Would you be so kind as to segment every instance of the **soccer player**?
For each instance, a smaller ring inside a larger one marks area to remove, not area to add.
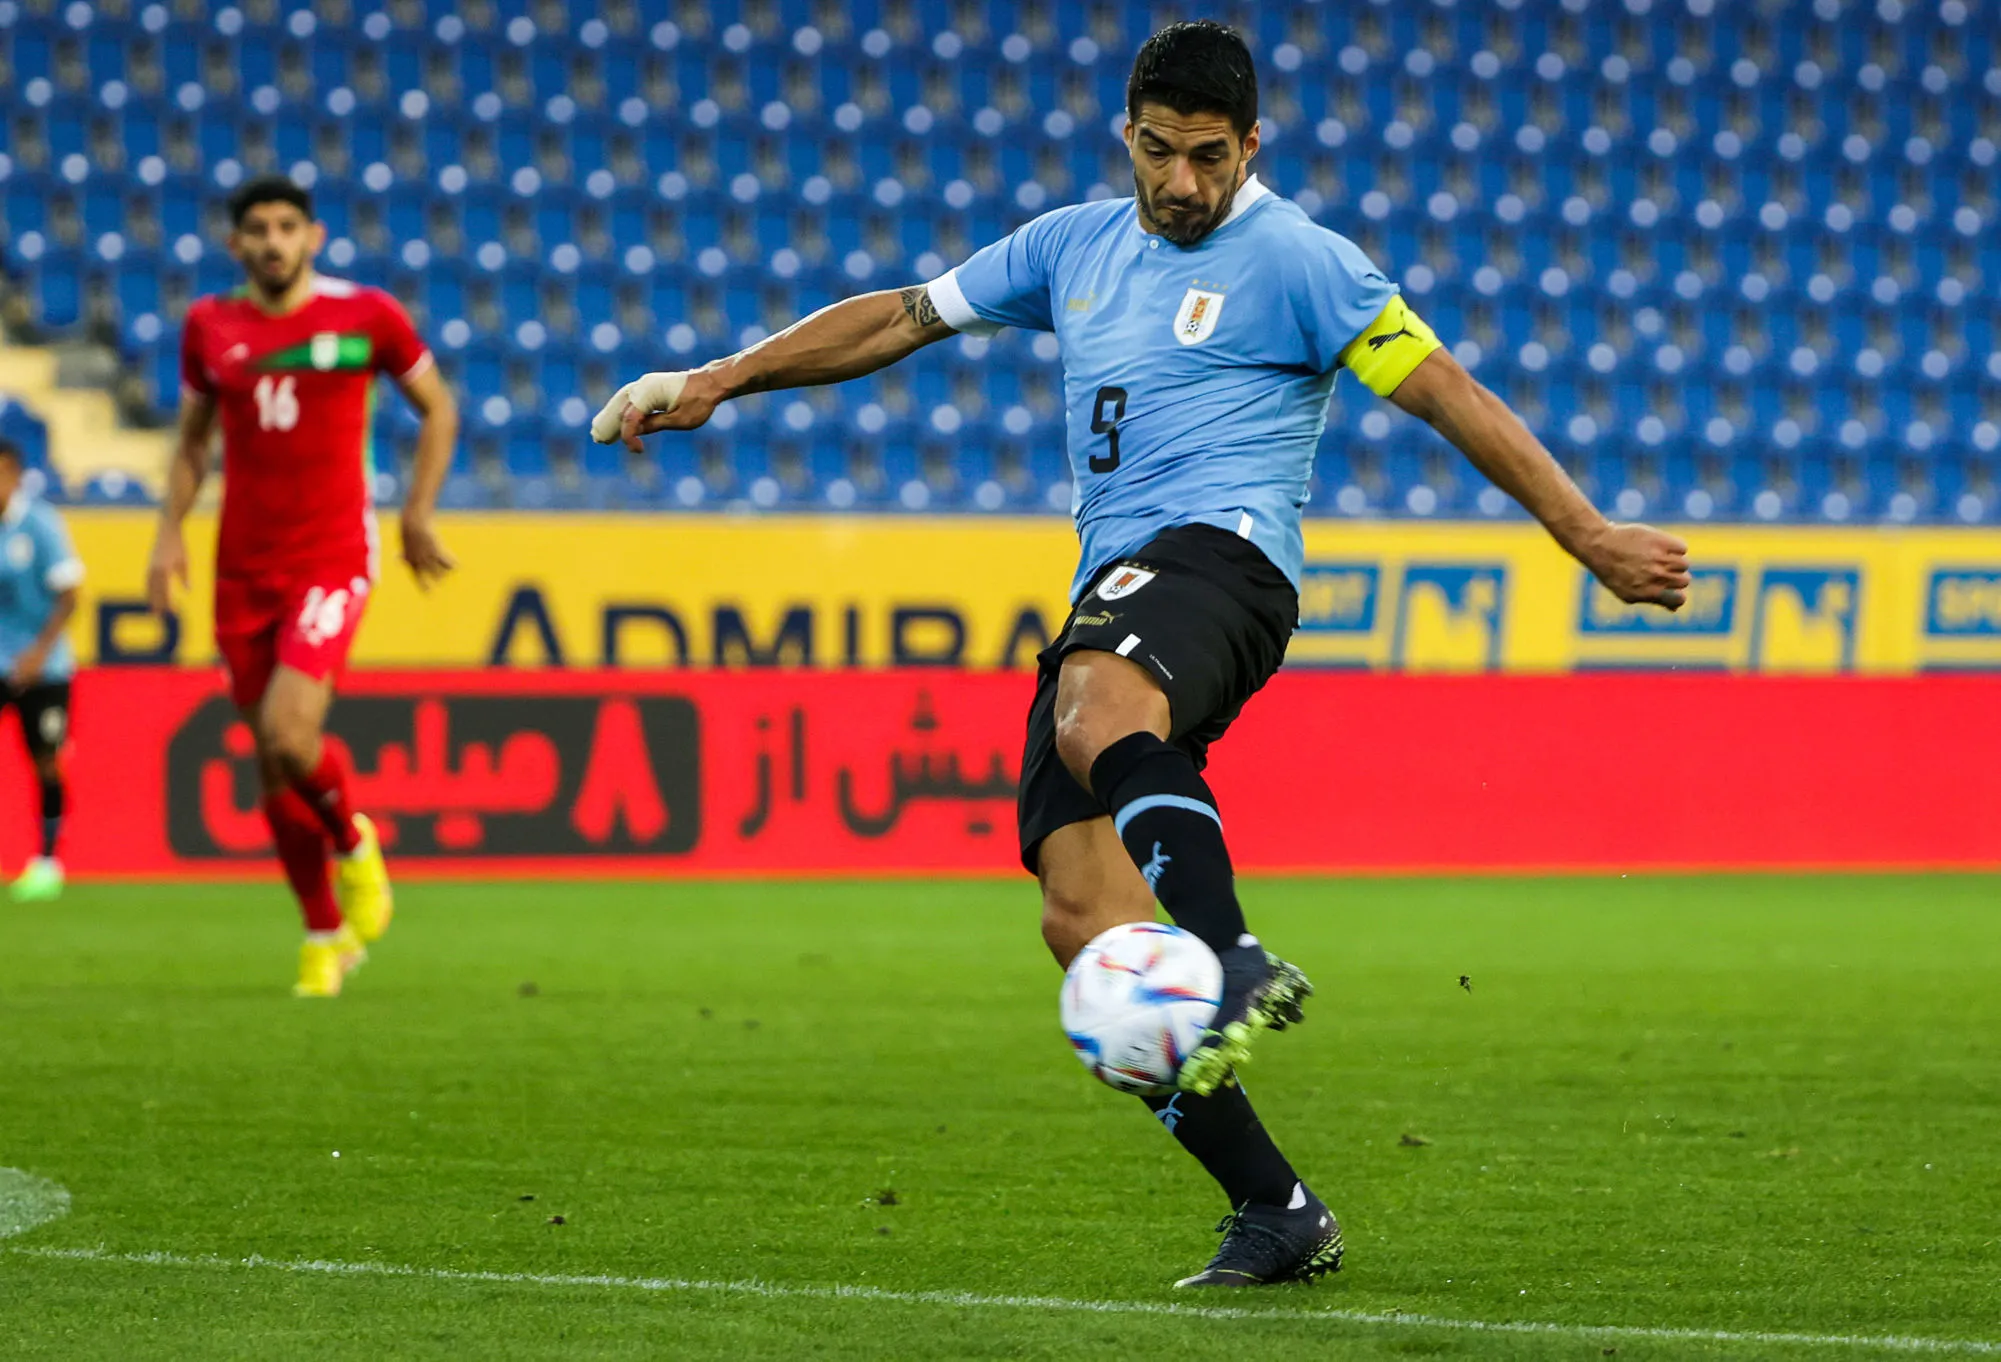
[[[232,196],[230,248],[248,277],[239,292],[196,300],[183,323],[180,431],[149,569],[148,591],[154,611],[168,610],[173,581],[189,581],[182,526],[208,473],[212,430],[221,422],[224,482],[216,561],[215,634],[235,704],[254,735],[273,843],[306,922],[295,995],[332,998],[390,922],[393,897],[375,827],[351,806],[345,760],[322,739],[325,715],[377,576],[378,534],[372,503],[372,417],[376,375],[388,374],[422,418],[401,525],[402,557],[425,587],[455,566],[432,524],[436,496],[449,464],[457,426],[457,408],[403,308],[385,292],[318,275],[311,264],[326,238],[306,190],[281,176],[248,181]]]
[[[23,903],[57,899],[65,883],[57,851],[68,798],[62,762],[68,731],[74,658],[64,631],[76,608],[84,568],[55,509],[22,490],[23,459],[18,447],[0,438],[0,711],[13,706],[38,781],[41,825],[40,850],[12,885],[12,898]]]
[[[1370,259],[1250,174],[1259,143],[1256,72],[1246,46],[1229,28],[1202,21],[1165,27],[1142,46],[1128,82],[1126,131],[1136,195],[1050,211],[926,286],[861,295],[833,305],[748,349],[689,372],[646,375],[618,392],[592,425],[599,441],[699,427],[720,403],[743,393],[841,381],[868,373],[957,332],[984,334],[1009,326],[1055,332],[1062,346],[1080,562],[1065,628],[1043,655],[1028,724],[1018,812],[1021,859],[1041,883],[1044,938],[1061,965],[1107,927],[1153,917],[1155,901],[1222,959],[1225,993],[1213,1028],[1182,1066],[1177,1094],[1142,1099],[1224,1189],[1234,1208],[1215,1259],[1182,1286],[1242,1286],[1307,1278],[1339,1267],[1343,1244],[1336,1219],[1296,1176],[1232,1077],[1260,1033],[1298,1019],[1310,984],[1247,931],[1216,802],[1201,774],[1206,752],[1279,665],[1296,622],[1303,505],[1332,387],[1340,370],[1434,426],[1622,600],[1678,608],[1689,583],[1685,544],[1647,525],[1612,523],[1596,511],[1522,422],[1464,370]]]

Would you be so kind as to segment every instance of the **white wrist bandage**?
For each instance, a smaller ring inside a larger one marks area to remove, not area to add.
[[[595,442],[609,444],[619,439],[624,415],[628,407],[636,409],[643,415],[674,410],[688,378],[686,371],[649,373],[621,387],[592,421],[591,432]]]

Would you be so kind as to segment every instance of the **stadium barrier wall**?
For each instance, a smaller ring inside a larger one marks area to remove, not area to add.
[[[1778,678],[1685,674],[1429,677],[1309,670],[1281,674],[1217,748],[1211,774],[1240,868],[1332,872],[1753,867],[2001,867],[2001,676]],[[642,672],[483,670],[351,675],[330,727],[355,762],[357,802],[378,817],[400,874],[546,876],[1016,873],[1013,799],[1030,677],[1016,672],[771,670]],[[78,676],[71,758],[74,812],[64,854],[81,877],[270,877],[251,746],[211,669],[97,668]],[[0,733],[0,858],[17,867],[31,850],[33,791],[18,741]]]
[[[463,568],[430,594],[420,593],[394,562],[395,527],[385,516],[385,567],[354,657],[358,666],[946,666],[1024,669],[1061,621],[1078,547],[1061,518],[528,514],[449,516],[443,529]],[[1697,574],[1690,605],[1674,616],[1620,606],[1530,523],[1310,522],[1295,664],[1415,671],[1558,671],[1645,667],[1796,673],[2001,669],[2001,532],[1990,530],[1685,526]],[[144,610],[144,573],[154,520],[149,511],[74,509],[67,516],[91,575],[74,633],[80,656],[101,663],[202,664],[214,656],[207,595],[214,522],[200,518],[189,528],[198,581],[176,620],[163,630]]]

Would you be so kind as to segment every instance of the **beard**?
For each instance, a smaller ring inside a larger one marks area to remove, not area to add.
[[[1160,236],[1179,246],[1186,247],[1195,244],[1218,227],[1227,216],[1234,201],[1235,187],[1213,210],[1201,205],[1172,200],[1161,202],[1150,198],[1135,169],[1134,178],[1137,201],[1146,220]],[[1187,210],[1173,213],[1164,212],[1169,208]]]
[[[298,281],[305,267],[305,260],[302,256],[287,266],[281,265],[275,266],[260,264],[250,270],[251,277],[256,286],[269,296],[276,297],[289,291]]]

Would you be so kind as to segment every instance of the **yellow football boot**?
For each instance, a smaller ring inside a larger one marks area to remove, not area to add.
[[[334,892],[345,922],[351,926],[363,943],[375,942],[387,931],[393,912],[393,894],[375,825],[365,815],[355,814],[354,821],[361,838],[360,844],[349,854],[336,857]]]
[[[294,996],[301,998],[331,998],[339,995],[345,976],[366,960],[366,948],[352,926],[344,923],[340,930],[330,938],[320,934],[309,934],[302,944],[299,959],[299,976],[293,990]]]

